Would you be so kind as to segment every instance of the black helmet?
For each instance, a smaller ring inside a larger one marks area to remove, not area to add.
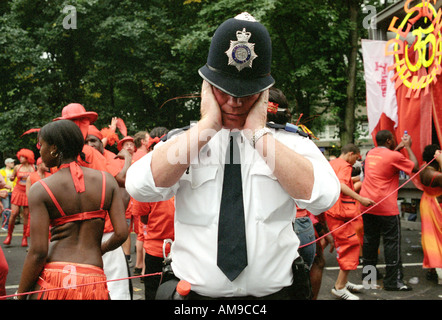
[[[272,49],[270,36],[266,28],[247,13],[243,13],[233,18],[229,19],[220,25],[213,36],[206,65],[199,69],[200,76],[211,84],[227,94],[236,97],[242,97],[252,95],[258,93],[267,89],[273,85],[275,81],[270,74]]]

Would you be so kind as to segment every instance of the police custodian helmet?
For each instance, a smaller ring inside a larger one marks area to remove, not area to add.
[[[220,25],[213,36],[210,47],[207,62],[204,66],[199,69],[200,76],[214,86],[224,92],[234,97],[242,97],[252,95],[263,91],[271,87],[275,82],[273,78],[270,74],[271,66],[272,49],[270,36],[266,28],[247,13],[243,13],[233,18],[229,19]]]

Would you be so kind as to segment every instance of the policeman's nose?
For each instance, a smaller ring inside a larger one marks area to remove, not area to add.
[[[231,106],[234,107],[238,107],[242,106],[243,102],[242,104],[242,100],[241,98],[237,98],[232,96],[229,96],[227,103]]]

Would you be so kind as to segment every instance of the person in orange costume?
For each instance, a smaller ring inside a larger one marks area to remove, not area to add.
[[[145,155],[147,154],[147,146],[150,139],[149,133],[146,131],[138,131],[134,136],[134,143],[137,150],[134,154],[133,159],[134,162],[141,158]]]
[[[26,184],[26,194],[28,198],[29,196],[29,192],[30,188],[34,183],[51,175],[52,173],[46,166],[42,161],[41,157],[37,159],[36,163],[37,167],[37,171],[32,172],[27,179]],[[30,238],[30,222],[31,214],[29,214],[28,221],[28,226],[26,232],[26,236]]]
[[[124,208],[127,208],[130,200],[130,196],[124,188],[126,172],[132,162],[132,155],[125,149],[120,150],[118,156],[104,147],[103,139],[104,137],[101,131],[97,129],[94,125],[89,125],[87,137],[85,143],[99,151],[106,159],[112,171],[111,173],[117,181],[120,187],[120,192],[123,198]],[[103,255],[104,271],[108,279],[121,279],[130,277],[130,271],[127,264],[123,248],[120,247]],[[129,279],[126,280],[112,281],[108,283],[109,294],[112,300],[132,300],[131,284]],[[105,219],[105,224],[102,241],[106,241],[114,232],[110,217],[107,215]]]
[[[5,296],[6,294],[6,281],[9,270],[9,267],[3,251],[1,247],[0,248],[0,297]],[[6,185],[3,176],[0,175],[0,188],[4,188]],[[0,300],[4,300],[6,298],[0,298]]]
[[[88,130],[87,136],[85,140],[86,144],[94,148],[98,151],[103,155],[107,162],[107,166],[108,170],[115,178],[121,187],[124,187],[125,182],[125,178],[127,170],[132,163],[133,159],[132,155],[125,149],[120,149],[118,155],[109,150],[105,148],[103,142],[102,143],[103,136],[100,130],[99,130],[93,125],[89,125]]]
[[[41,158],[41,157],[37,159],[36,163],[37,167],[37,171],[32,172],[29,176],[27,180],[26,187],[26,194],[29,195],[29,190],[32,185],[39,180],[43,179],[51,175],[52,174],[50,171],[43,162]]]
[[[442,152],[438,145],[429,145],[425,147],[423,154],[423,159],[427,164],[434,158],[436,159],[428,165],[420,174],[420,178],[423,185],[423,193],[420,204],[420,211],[422,234],[422,245],[424,254],[423,267],[428,269],[428,279],[438,278],[438,284],[442,284],[442,210],[441,206],[442,198],[442,175],[441,171],[442,163]]]
[[[133,210],[133,215],[138,215],[140,220],[140,226],[143,233],[144,239],[143,247],[145,251],[145,269],[144,274],[148,275],[162,271],[164,257],[163,256],[163,242],[167,239],[174,240],[174,215],[175,209],[174,202],[174,198],[164,201],[148,203],[139,202],[134,199]],[[154,300],[157,289],[160,283],[161,274],[153,276],[149,276],[144,279],[145,293],[145,300]],[[168,255],[170,248],[166,248],[165,254]]]
[[[137,252],[139,252],[142,247],[142,239],[139,233],[138,220],[133,218],[132,213],[132,209],[133,203],[132,198],[130,198],[125,214],[127,223],[128,223],[130,232],[134,231],[137,235],[137,242],[139,243]],[[131,163],[134,163],[133,156],[137,149],[135,145],[133,137],[129,136],[126,136],[118,142],[117,147],[119,153],[124,152],[128,152],[131,157]],[[123,245],[123,249],[128,263],[131,263],[131,257],[130,253],[131,249],[131,238],[129,237]]]
[[[63,120],[70,120],[74,122],[80,129],[85,140],[88,133],[89,125],[94,123],[98,117],[98,113],[91,111],[86,111],[84,107],[80,104],[76,103],[70,103],[63,108],[62,112],[62,116],[54,119],[54,121]],[[112,168],[101,153],[97,150],[90,146],[85,144],[82,152],[86,155],[84,160],[79,157],[77,160],[80,165],[83,166],[99,170],[107,171],[112,173]]]
[[[89,144],[85,143],[82,151],[85,156],[84,160],[80,157],[77,158],[78,163],[82,166],[108,172],[115,177],[120,188],[124,203],[126,207],[129,200],[129,196],[125,190],[125,172],[114,163],[117,161],[110,161],[98,150]],[[70,120],[76,124],[80,129],[84,139],[86,141],[90,126],[98,119],[98,113],[91,111],[86,111],[82,105],[78,103],[70,103],[63,108],[61,117],[54,119],[54,121],[61,120]],[[108,279],[115,280],[113,279],[127,278],[129,274],[125,259],[122,259],[118,248],[105,254],[104,259],[104,270]],[[122,280],[109,282],[108,288],[110,292],[111,299],[116,300],[126,300],[130,299],[130,285],[129,280]],[[105,225],[102,241],[106,241],[113,233],[113,229],[108,216],[106,216]],[[127,160],[130,164],[131,159]]]
[[[35,171],[34,163],[35,163],[34,153],[28,149],[21,149],[17,154],[20,164],[15,166],[13,173],[9,180],[13,181],[17,176],[17,183],[12,193],[11,202],[11,214],[9,219],[8,234],[4,242],[5,245],[10,245],[12,239],[12,235],[15,225],[15,221],[20,211],[21,206],[23,209],[23,230],[22,247],[28,247],[27,239],[28,219],[29,214],[28,199],[26,195],[26,180],[31,173]]]
[[[40,289],[44,291],[29,295],[30,299],[64,300],[68,299],[89,300],[103,300],[109,298],[103,266],[102,255],[120,246],[127,236],[127,229],[123,215],[124,207],[117,182],[109,173],[79,166],[76,160],[78,156],[85,157],[81,154],[84,144],[84,139],[80,130],[73,122],[60,120],[46,125],[40,130],[38,138],[42,160],[49,167],[57,166],[57,172],[47,178],[40,180],[31,187],[29,194],[29,204],[32,215],[31,223],[32,243],[24,263],[23,270],[18,290],[18,299],[27,299],[26,293]],[[115,232],[112,237],[105,242],[101,242],[104,224],[104,218],[109,213]],[[52,234],[52,246],[48,246],[49,225],[65,227],[61,233]],[[48,291],[53,288],[61,289]]]
[[[359,292],[363,289],[363,285],[356,285],[349,282],[348,277],[349,272],[357,268],[359,261],[359,252],[360,248],[353,219],[360,213],[357,206],[357,201],[361,203],[365,206],[369,206],[375,204],[373,200],[361,196],[355,192],[352,177],[352,167],[356,161],[360,156],[360,150],[355,144],[347,144],[342,148],[340,156],[329,162],[335,172],[341,184],[341,191],[340,198],[333,207],[326,212],[327,224],[331,230],[337,230],[332,233],[335,243],[340,271],[334,286],[331,291],[334,296],[346,300],[360,300],[357,296],[352,294],[352,292]]]
[[[133,198],[133,208],[132,212],[134,216],[139,218],[141,228],[143,236],[143,245],[145,252],[145,269],[144,274],[152,274],[162,271],[164,258],[163,253],[163,244],[166,239],[174,240],[174,218],[175,208],[174,197],[168,200],[156,202],[139,202]],[[155,276],[149,276],[144,279],[145,293],[145,300],[154,300],[155,298],[157,289],[160,283],[161,278],[160,274]],[[152,129],[148,145],[148,152],[152,151],[155,145],[159,142],[159,138],[168,132],[167,128],[160,127]],[[170,250],[170,246],[166,246],[164,254],[167,256]]]

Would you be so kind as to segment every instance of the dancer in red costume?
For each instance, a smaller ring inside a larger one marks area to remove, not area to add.
[[[120,187],[120,192],[123,198],[124,207],[128,207],[130,197],[124,187],[126,172],[132,162],[132,155],[126,149],[122,149],[117,155],[105,148],[103,144],[104,137],[101,131],[97,129],[94,125],[89,125],[88,134],[85,143],[99,151],[105,157],[108,162],[108,168],[112,169],[111,173],[117,181]],[[104,270],[107,278],[110,280],[128,278],[130,273],[122,247],[107,253],[103,257]],[[126,280],[112,281],[108,283],[109,295],[112,300],[131,300],[130,280]],[[106,241],[113,234],[113,228],[109,216],[106,216],[103,237],[102,241]]]
[[[50,170],[45,165],[40,156],[40,158],[37,159],[36,163],[37,167],[37,171],[32,172],[27,179],[26,184],[26,194],[28,198],[29,196],[29,192],[30,188],[34,183],[51,175],[52,174]],[[31,215],[29,212],[28,219],[28,226],[26,234],[27,237],[30,237],[30,221]]]
[[[71,103],[63,108],[62,112],[62,116],[54,119],[54,121],[63,120],[70,120],[74,122],[80,129],[82,133],[84,139],[86,139],[88,133],[89,125],[94,123],[98,117],[98,113],[91,111],[86,111],[84,107],[80,104],[76,103]],[[84,160],[79,157],[77,160],[80,165],[91,168],[104,171],[113,172],[111,167],[102,154],[92,147],[86,144],[84,144],[83,152],[85,156]]]
[[[175,211],[174,198],[165,201],[151,202],[142,202],[132,199],[133,205],[132,212],[135,220],[139,220],[140,239],[143,243],[143,247],[145,251],[144,264],[145,269],[143,274],[154,274],[162,271],[164,258],[163,254],[168,255],[170,249],[169,245],[165,247],[165,252],[163,253],[163,244],[166,239],[174,240],[174,215]],[[145,300],[155,300],[156,292],[161,281],[161,276],[149,276],[144,279],[145,295]],[[147,152],[152,151],[163,135],[167,134],[168,129],[163,127],[156,127],[151,132],[147,146]]]
[[[428,163],[434,158],[436,159],[426,167],[420,174],[420,178],[423,185],[423,193],[420,204],[420,211],[422,230],[422,245],[424,253],[423,268],[428,269],[428,279],[438,279],[438,283],[442,285],[442,210],[441,206],[442,198],[442,175],[441,171],[442,163],[442,152],[439,146],[435,145],[429,145],[425,147],[423,154],[423,160]]]
[[[31,224],[31,232],[33,239],[24,264],[18,294],[40,289],[49,291],[32,294],[29,299],[109,299],[102,259],[103,254],[120,246],[129,234],[124,219],[124,207],[117,182],[109,173],[79,166],[76,160],[79,155],[83,157],[82,151],[84,144],[84,139],[78,127],[73,122],[60,120],[48,124],[42,128],[39,134],[40,153],[45,164],[50,167],[58,166],[58,171],[51,176],[36,183],[30,188],[29,199],[30,211],[32,215]],[[102,243],[104,217],[109,214],[115,231],[110,239]],[[52,247],[48,246],[48,232],[50,224],[61,229],[58,233],[56,227],[52,237]],[[19,295],[19,299],[25,299],[27,295]],[[56,290],[48,289],[61,288]]]
[[[37,167],[37,170],[29,175],[26,186],[26,191],[27,197],[29,194],[29,190],[32,185],[36,182],[49,176],[52,174],[50,171],[43,162],[41,158],[42,157],[38,158],[36,163]]]
[[[29,175],[35,171],[34,163],[35,163],[34,153],[28,149],[21,149],[17,154],[20,164],[16,165],[10,180],[13,181],[17,176],[17,183],[12,193],[11,202],[11,215],[9,219],[8,234],[4,242],[5,245],[11,245],[12,235],[15,225],[16,218],[20,212],[20,207],[23,207],[23,236],[21,246],[26,248],[28,245],[27,241],[28,227],[28,215],[29,217],[28,199],[26,195],[26,181]]]
[[[0,297],[5,296],[6,294],[6,288],[5,286],[9,268],[7,261],[3,252],[2,248],[0,246]],[[4,182],[3,176],[0,175],[0,188],[4,188],[6,185],[5,180]]]

